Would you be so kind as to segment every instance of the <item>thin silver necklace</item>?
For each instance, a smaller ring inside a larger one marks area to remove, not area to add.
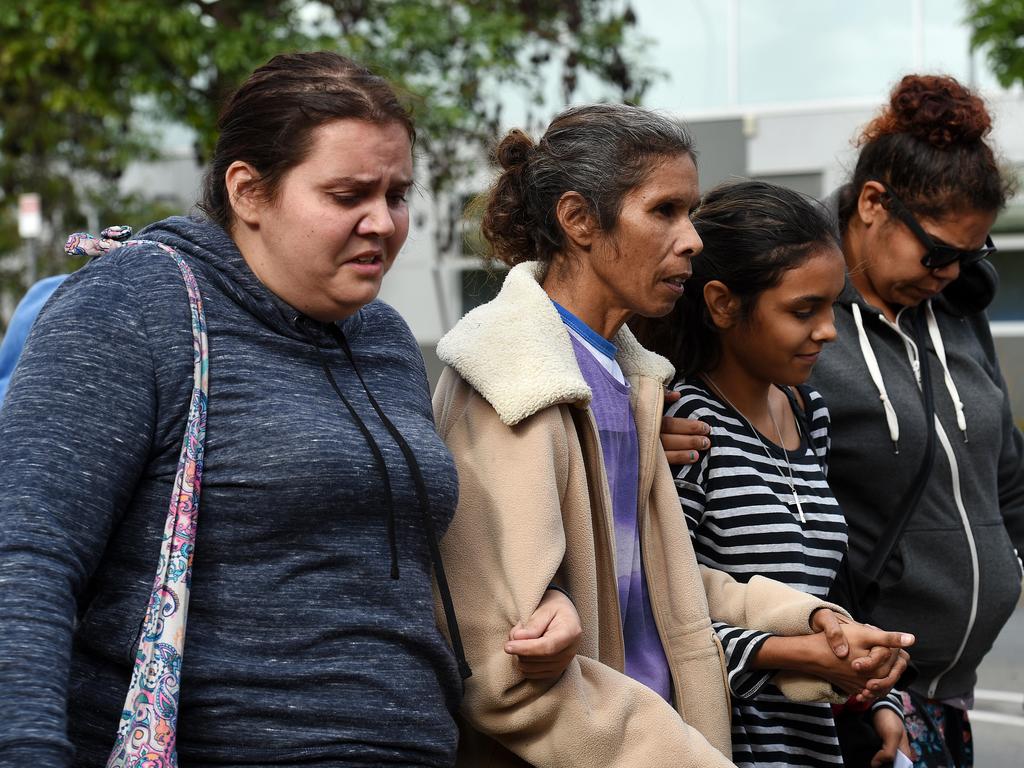
[[[769,404],[768,413],[779,440],[779,445],[782,450],[786,467],[786,473],[783,473],[761,436],[744,414],[728,398],[714,380],[705,372],[702,376],[714,390],[718,396],[736,412],[754,435],[765,454],[782,478],[790,488],[795,506],[801,523],[806,524],[806,520],[800,498],[795,489],[795,483],[792,469],[784,443],[781,431],[773,415]]]

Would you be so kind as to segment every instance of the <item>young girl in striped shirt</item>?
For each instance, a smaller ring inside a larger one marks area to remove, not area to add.
[[[824,209],[793,191],[758,181],[725,185],[707,193],[693,220],[704,244],[682,298],[668,317],[637,323],[638,336],[644,345],[669,357],[677,369],[679,400],[671,405],[667,415],[702,420],[711,427],[710,446],[695,463],[673,467],[677,489],[699,562],[744,581],[761,574],[820,597],[826,596],[846,548],[847,526],[826,481],[830,416],[820,395],[805,384],[820,352],[835,336],[832,307],[844,285],[844,261]],[[820,637],[784,638],[718,623],[714,624],[725,651],[733,696],[732,729],[734,760],[738,766],[842,766],[830,704],[790,702],[772,679],[779,671],[792,670],[818,675],[849,694],[860,690]],[[876,728],[902,734],[902,722],[893,698],[875,703]],[[877,765],[887,764],[889,756],[879,753]]]

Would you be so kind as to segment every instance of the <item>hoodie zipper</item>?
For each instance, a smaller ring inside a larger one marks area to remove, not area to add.
[[[936,415],[937,432],[940,442],[948,458],[952,474],[954,497],[966,535],[971,557],[972,573],[972,593],[970,614],[963,638],[956,654],[950,664],[934,678],[928,689],[928,697],[933,699],[941,678],[957,665],[961,658],[976,620],[979,595],[979,583],[980,575],[976,545],[961,494],[958,467],[951,444],[945,431],[939,423]]]
[[[972,573],[972,583],[971,606],[967,624],[959,647],[950,664],[931,680],[927,693],[928,698],[934,698],[941,679],[959,663],[976,622],[979,596],[980,570],[976,544],[961,493],[958,462],[947,434],[937,414],[933,414],[938,439],[946,455],[950,469],[954,500],[967,541],[970,554]],[[921,353],[916,344],[898,325],[900,317],[906,309],[902,309],[897,315],[895,323],[890,321],[883,315],[879,315],[880,320],[895,330],[903,341],[919,388],[921,387],[920,367],[922,358]]]

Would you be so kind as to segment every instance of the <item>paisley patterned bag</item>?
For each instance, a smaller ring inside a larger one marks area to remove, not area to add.
[[[163,244],[144,240],[129,240],[133,230],[128,227],[112,227],[102,231],[98,239],[84,233],[72,234],[64,248],[69,255],[99,256],[117,247],[144,243],[158,246],[175,260],[187,288],[193,335],[193,388],[186,428],[162,540],[156,576],[138,641],[134,668],[114,744],[106,768],[173,768],[177,767],[176,730],[184,641],[202,473],[208,397],[208,349],[204,309],[196,280],[188,265],[175,250]]]

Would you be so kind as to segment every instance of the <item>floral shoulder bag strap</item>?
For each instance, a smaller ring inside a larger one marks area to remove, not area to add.
[[[185,632],[202,474],[208,398],[208,350],[206,324],[202,300],[194,274],[180,255],[171,247],[153,241],[129,239],[132,233],[130,227],[112,227],[102,231],[98,239],[82,232],[70,236],[65,246],[67,254],[95,257],[124,245],[155,244],[175,260],[187,289],[193,337],[193,388],[185,432],[162,539],[156,575],[138,640],[133,672],[107,768],[173,768],[177,767],[176,730]]]

